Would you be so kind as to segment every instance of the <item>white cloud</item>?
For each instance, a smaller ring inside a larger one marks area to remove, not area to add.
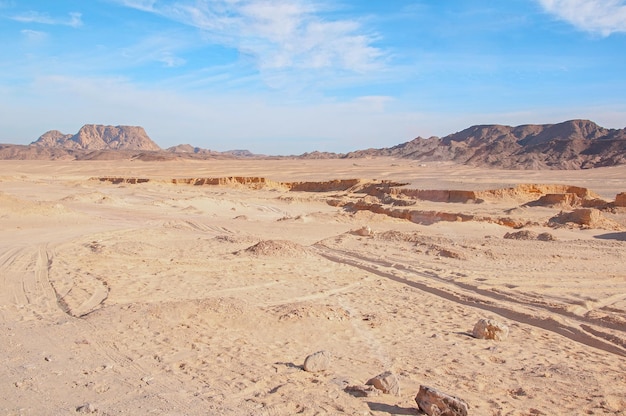
[[[235,48],[245,55],[252,57],[261,70],[303,69],[310,70],[329,68],[361,73],[380,68],[384,57],[383,51],[373,45],[378,36],[366,31],[358,20],[323,18],[324,10],[314,4],[300,0],[208,0],[202,1],[182,0],[171,2],[148,0],[117,0],[122,5],[162,16],[199,29],[213,42]]]
[[[54,18],[45,13],[33,11],[32,11],[18,15],[12,16],[13,20],[25,23],[35,23],[53,25],[61,25],[75,27],[79,27],[83,25],[81,17],[82,17],[81,13],[74,12],[70,13],[68,18]]]
[[[36,43],[44,40],[47,39],[48,35],[46,32],[39,31],[27,29],[21,31],[22,35],[30,42]]]
[[[584,31],[604,36],[608,36],[614,33],[622,33],[626,32],[626,1],[622,0],[538,0],[542,7],[548,12]]]

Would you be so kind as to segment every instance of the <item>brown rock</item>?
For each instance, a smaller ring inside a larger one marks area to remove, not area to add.
[[[546,232],[542,233],[541,233],[537,236],[537,240],[544,241],[556,241],[557,239],[553,234]]]
[[[374,377],[367,381],[366,385],[371,385],[386,394],[392,394],[398,396],[400,393],[400,389],[397,377],[389,370]]]
[[[512,232],[508,232],[504,235],[504,239],[526,240],[533,240],[537,239],[537,233],[534,232],[529,230],[520,230],[522,231]]]
[[[626,192],[623,192],[616,195],[615,203],[615,206],[620,207],[626,207]]]
[[[498,341],[503,341],[508,337],[509,331],[508,326],[494,320],[488,319],[480,319],[475,325],[473,329],[472,334],[475,338],[484,339],[490,339]]]
[[[161,150],[159,146],[149,138],[145,131],[142,127],[134,126],[109,126],[88,124],[83,126],[76,135],[65,135],[58,131],[54,130],[48,132],[43,135],[36,141],[33,144],[37,146],[48,147],[60,147],[69,149],[84,150],[133,150],[156,151]]]
[[[466,402],[456,397],[444,393],[432,388],[422,385],[421,384],[419,391],[416,395],[415,400],[420,410],[421,410],[430,416],[467,416],[469,407]]]
[[[331,353],[327,351],[322,350],[310,355],[305,359],[303,367],[305,371],[310,372],[318,372],[327,370],[330,366],[332,358]]]

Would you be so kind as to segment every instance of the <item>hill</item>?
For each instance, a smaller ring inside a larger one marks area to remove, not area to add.
[[[426,139],[419,137],[411,141],[389,148],[362,150],[348,153],[342,157],[352,158],[388,156],[426,161],[453,161],[458,163],[486,167],[494,167],[508,169],[581,169],[626,164],[626,129],[606,129],[588,120],[572,120],[556,124],[511,126],[495,125],[477,125],[441,138],[433,137]]]

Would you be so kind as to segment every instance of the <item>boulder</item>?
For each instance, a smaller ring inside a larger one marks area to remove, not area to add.
[[[430,416],[467,416],[469,407],[466,402],[458,398],[439,391],[433,388],[421,385],[419,391],[416,396],[415,400],[420,410]]]
[[[371,385],[386,394],[391,394],[399,396],[400,392],[399,382],[396,376],[389,370],[374,377],[367,381],[366,385]]]
[[[330,352],[322,350],[312,354],[306,357],[303,367],[305,371],[310,372],[319,372],[327,370],[330,366],[331,361],[332,357]]]
[[[502,341],[507,338],[509,333],[509,329],[506,325],[491,319],[480,319],[475,325],[472,331],[472,335],[476,338],[481,339],[489,339],[498,341]]]

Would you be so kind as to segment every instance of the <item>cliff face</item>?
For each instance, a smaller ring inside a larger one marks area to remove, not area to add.
[[[142,127],[134,126],[115,126],[93,125],[84,125],[76,135],[68,135],[55,130],[44,133],[38,140],[31,144],[46,147],[60,147],[68,149],[81,150],[133,150],[156,151],[161,150],[159,146],[153,141],[149,137]]]

